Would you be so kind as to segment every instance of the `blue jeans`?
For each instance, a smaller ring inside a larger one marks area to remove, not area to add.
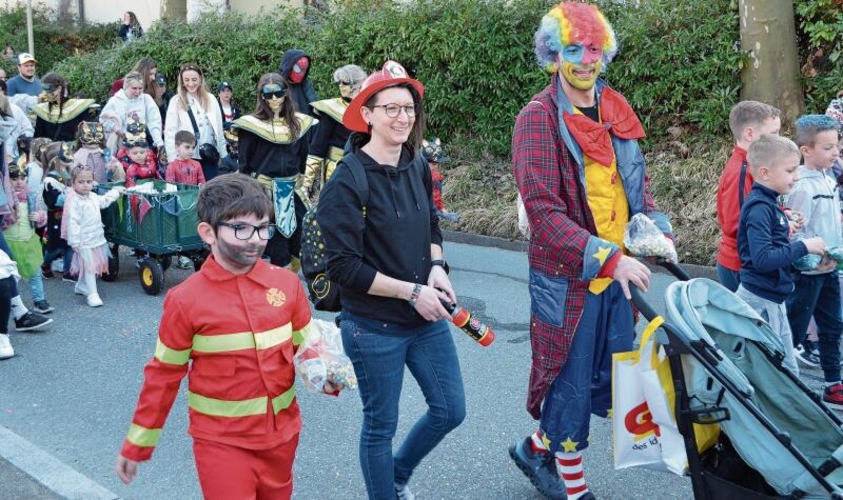
[[[67,244],[65,240],[61,240],[61,243],[59,247],[47,251],[44,256],[43,262],[45,266],[50,266],[54,260],[63,254],[63,266],[62,270],[63,274],[69,274],[72,260],[73,252],[70,246]]]
[[[344,350],[353,363],[359,386],[359,391],[363,405],[363,423],[360,438],[360,461],[369,499],[396,499],[395,484],[406,484],[416,466],[449,433],[465,419],[465,398],[459,363],[449,326],[445,321],[432,322],[416,329],[399,333],[386,333],[362,326],[360,319],[344,311],[341,326]],[[405,364],[419,385],[428,405],[428,410],[414,425],[394,457],[392,442],[397,426]],[[368,327],[372,322],[362,320]]]
[[[793,336],[794,347],[805,342],[808,325],[812,316],[816,322],[821,366],[823,370],[826,382],[836,382],[841,380],[840,355],[840,348],[839,344],[843,327],[843,315],[841,311],[840,284],[837,271],[815,275],[794,273],[795,289],[786,302],[788,319]]]
[[[614,281],[603,293],[596,295],[588,292],[584,309],[570,348],[568,358],[546,394],[540,418],[540,430],[550,442],[549,450],[554,454],[563,442],[566,446],[564,451],[583,450],[589,446],[590,414],[607,417],[611,402],[612,353],[632,351],[635,332],[631,303],[624,297],[621,285]]]
[[[716,271],[721,284],[732,292],[736,292],[740,283],[740,271],[734,271],[723,266],[719,262],[716,265]]]
[[[28,279],[29,284],[32,297],[33,301],[36,302],[44,300],[45,296],[43,284],[42,270],[38,268],[33,276]]]

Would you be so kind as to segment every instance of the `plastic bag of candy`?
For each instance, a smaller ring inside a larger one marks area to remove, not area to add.
[[[660,257],[674,264],[678,263],[678,257],[674,245],[662,232],[650,218],[640,213],[633,216],[625,228],[624,237],[624,246],[634,255],[640,257]]]
[[[843,246],[834,246],[826,249],[826,253],[833,259],[839,263],[843,261]]]
[[[810,271],[815,269],[820,263],[822,259],[822,256],[814,254],[808,254],[798,259],[793,263],[793,267],[800,271]]]
[[[343,350],[340,330],[334,323],[322,320],[312,319],[309,332],[293,358],[294,367],[309,392],[322,392],[327,381],[339,389],[354,389],[358,386],[352,363]]]

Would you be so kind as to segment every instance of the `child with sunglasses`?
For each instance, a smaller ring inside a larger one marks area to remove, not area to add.
[[[96,276],[108,271],[108,261],[110,253],[105,237],[100,211],[116,201],[126,188],[117,185],[102,196],[93,192],[94,180],[93,169],[84,165],[76,165],[71,171],[71,189],[65,202],[65,209],[62,224],[62,234],[74,251],[71,273],[79,276],[74,289],[76,294],[86,296],[87,304],[92,307],[99,307],[104,304],[98,294],[96,283]]]
[[[247,174],[255,178],[265,186],[273,202],[275,223],[278,230],[267,246],[266,253],[273,264],[283,267],[289,265],[294,270],[298,270],[301,245],[301,224],[306,208],[303,195],[298,192],[308,155],[310,142],[317,120],[307,115],[299,113],[287,93],[288,84],[278,73],[269,73],[262,76],[258,84],[258,97],[254,113],[240,118],[233,123],[232,129],[236,131],[239,139],[238,158],[240,172]]]

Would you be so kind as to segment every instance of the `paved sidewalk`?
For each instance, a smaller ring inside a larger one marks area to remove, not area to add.
[[[0,425],[0,490],[0,498],[36,500],[56,500],[60,499],[79,500],[117,500],[118,496],[8,429]]]

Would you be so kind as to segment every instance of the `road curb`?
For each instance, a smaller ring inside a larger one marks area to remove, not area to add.
[[[447,245],[448,242],[459,243],[478,246],[492,247],[507,250],[521,252],[527,252],[528,242],[524,240],[512,240],[504,238],[485,236],[453,231],[442,230],[443,237]],[[715,267],[690,264],[680,264],[680,267],[686,271],[693,278],[707,278],[719,282]],[[669,272],[660,266],[648,266],[652,271],[666,274]]]
[[[0,457],[57,495],[70,500],[114,500],[120,497],[54,457],[0,424]]]

